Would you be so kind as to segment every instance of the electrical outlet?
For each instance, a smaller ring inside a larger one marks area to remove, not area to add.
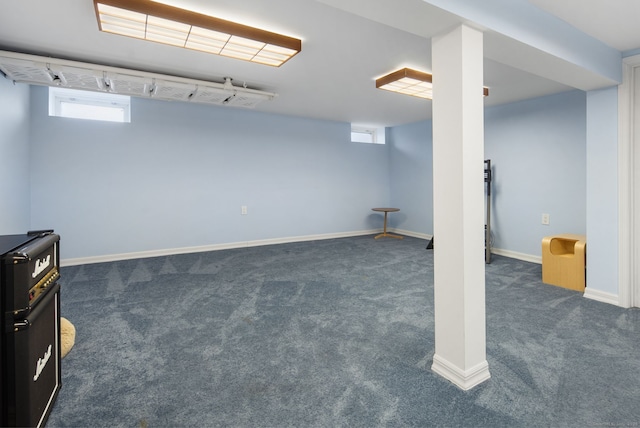
[[[550,223],[550,218],[549,214],[542,214],[542,225],[549,225]]]
[[[247,206],[241,206],[241,214],[243,215],[247,215]]]

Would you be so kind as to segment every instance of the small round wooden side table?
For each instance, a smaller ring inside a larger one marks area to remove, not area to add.
[[[387,237],[399,239],[403,239],[403,236],[398,235],[390,233],[387,233],[387,216],[389,212],[396,212],[401,210],[398,208],[372,208],[372,211],[380,212],[384,212],[384,226],[383,233],[379,234],[374,237],[376,239],[383,237]]]

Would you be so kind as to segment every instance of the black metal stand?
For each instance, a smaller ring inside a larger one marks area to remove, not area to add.
[[[426,248],[428,250],[433,249],[434,247],[434,238],[432,237],[429,242]]]
[[[491,263],[491,226],[490,222],[491,208],[491,183],[492,179],[491,160],[484,160],[484,181],[487,185],[487,198],[486,207],[487,211],[486,215],[485,234],[485,263]]]
[[[491,206],[491,183],[492,179],[491,160],[484,160],[484,181],[487,185],[487,201],[486,205],[487,209],[486,217],[485,232],[485,263],[491,263],[491,228],[490,224]],[[432,237],[429,242],[426,248],[428,250],[434,249],[434,237]]]

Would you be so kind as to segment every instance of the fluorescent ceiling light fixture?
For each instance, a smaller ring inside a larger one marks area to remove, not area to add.
[[[380,78],[376,79],[376,88],[385,90],[414,96],[428,99],[432,99],[432,75],[427,73],[422,72],[408,68],[403,68]]]
[[[147,0],[93,0],[99,27],[101,31],[165,44],[253,62],[278,67],[301,51],[301,40],[294,38],[183,9]]]
[[[428,73],[423,72],[408,68],[403,68],[382,77],[376,79],[376,88],[427,99],[432,99],[433,94],[432,75]],[[488,96],[489,91],[487,87],[483,87],[483,95]]]

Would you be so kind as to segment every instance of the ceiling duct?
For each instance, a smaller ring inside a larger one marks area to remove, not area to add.
[[[220,105],[228,105],[246,108],[252,108],[261,102],[273,99],[277,94],[233,85],[230,78],[225,78],[225,84],[213,82],[106,66],[4,51],[0,51],[0,69],[7,78],[16,82],[36,85],[53,86],[92,91],[103,92],[172,101],[181,101]]]

